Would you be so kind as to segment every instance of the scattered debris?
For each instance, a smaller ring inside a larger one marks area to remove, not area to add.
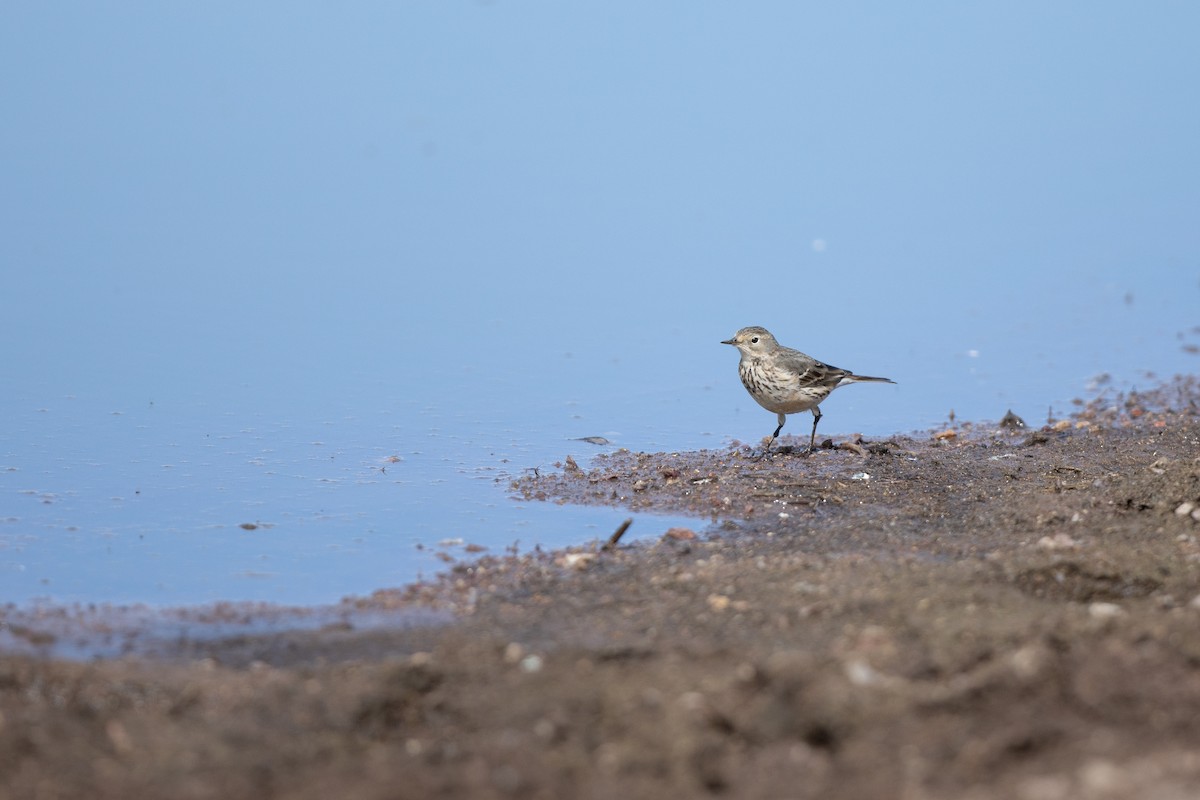
[[[1043,536],[1036,544],[1041,548],[1049,550],[1072,549],[1079,547],[1079,542],[1067,534],[1060,532],[1051,537],[1049,536]]]
[[[663,534],[663,538],[666,539],[682,541],[687,540],[695,540],[697,537],[696,533],[690,529],[681,527],[672,527]]]
[[[1009,409],[999,422],[1000,428],[1009,428],[1022,429],[1026,427],[1025,421]]]
[[[582,437],[576,440],[596,445],[602,446],[612,444],[605,437],[599,436],[590,436],[586,437]]]
[[[1098,602],[1091,602],[1088,607],[1089,616],[1096,619],[1105,620],[1112,619],[1124,615],[1125,611],[1118,604],[1110,602]]]
[[[586,568],[592,564],[598,556],[594,553],[588,552],[570,552],[564,554],[561,562],[563,566],[574,569],[581,570]]]
[[[614,549],[633,521],[632,517],[624,520],[621,524],[601,548],[602,551],[608,551]]]
[[[855,441],[846,441],[838,445],[839,449],[853,452],[861,456],[865,457],[867,453],[866,449],[859,443]]]

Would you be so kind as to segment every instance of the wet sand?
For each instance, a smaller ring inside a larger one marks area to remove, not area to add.
[[[515,797],[1078,798],[1192,798],[1200,795],[1200,382],[1189,377],[1142,395],[1098,397],[1068,418],[1011,428],[979,423],[878,440],[836,436],[811,457],[787,448],[759,461],[744,447],[685,453],[617,453],[516,481],[516,496],[695,514],[696,525],[635,546],[489,557],[458,564],[436,580],[351,601],[316,629],[159,639],[151,649],[130,636],[125,657],[84,662],[56,657],[63,612],[2,609],[6,654],[0,658],[0,798],[50,797],[295,798]],[[111,617],[80,612],[76,624],[100,633]],[[270,613],[226,608],[210,610],[215,617]]]

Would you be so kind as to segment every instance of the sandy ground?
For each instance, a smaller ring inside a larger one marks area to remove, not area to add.
[[[1194,798],[1200,795],[1200,510],[1200,389],[1196,379],[1182,379],[1147,395],[1101,397],[1065,420],[1021,428],[972,425],[875,441],[841,437],[809,457],[785,450],[757,462],[744,447],[688,453],[619,453],[518,480],[516,496],[693,513],[698,525],[637,546],[485,558],[457,565],[437,580],[357,600],[316,629],[163,639],[122,657],[80,662],[47,656],[63,636],[62,613],[0,610],[7,654],[0,658],[0,798],[652,797],[803,798]],[[209,611],[216,616],[265,613],[228,608]],[[105,615],[75,621],[103,631]]]

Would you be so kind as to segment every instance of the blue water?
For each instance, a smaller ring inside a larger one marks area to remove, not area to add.
[[[1200,106],[1184,102],[1200,74],[1190,35],[1200,16],[1191,6],[1141,10],[1135,34],[1121,5],[1093,4],[1086,18],[1037,6],[821,9],[780,2],[746,9],[669,3],[619,11],[606,4],[384,4],[347,10],[265,3],[251,7],[11,8],[0,32],[0,83],[7,109],[0,135],[0,355],[0,599],[187,605],[221,599],[323,604],[433,574],[477,544],[492,552],[567,545],[609,535],[626,512],[514,501],[506,489],[513,476],[610,449],[681,450],[757,441],[774,427],[738,384],[735,351],[717,343],[747,324],[766,325],[785,343],[836,365],[899,382],[842,389],[823,405],[822,432],[878,435],[924,429],[947,419],[998,419],[1010,407],[1033,424],[1089,392],[1103,373],[1120,389],[1199,368],[1200,320]],[[639,515],[630,538],[704,522]],[[603,435],[607,449],[577,440]]]

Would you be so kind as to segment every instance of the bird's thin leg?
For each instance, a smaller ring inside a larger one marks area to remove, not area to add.
[[[763,453],[758,457],[760,460],[766,456],[771,446],[772,445],[782,429],[786,420],[786,415],[782,413],[778,413],[778,425],[773,434],[770,440],[764,448]]]
[[[818,406],[814,406],[812,410],[813,416],[814,417],[813,422],[812,432],[810,440],[810,446],[808,450],[808,454],[813,454],[815,447],[815,434],[818,422],[822,416]]]

